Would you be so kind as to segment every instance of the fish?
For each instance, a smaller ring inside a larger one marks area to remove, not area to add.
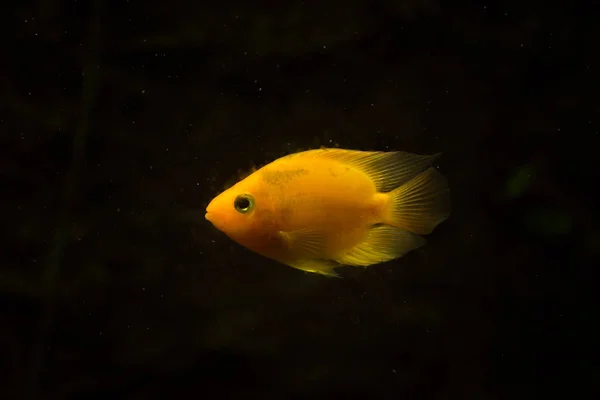
[[[450,190],[446,179],[432,164],[442,154],[422,155],[399,151],[365,151],[334,148],[321,148],[294,153],[281,157],[257,170],[213,198],[206,208],[205,219],[235,242],[260,255],[293,268],[330,277],[340,277],[336,269],[343,266],[366,267],[394,260],[424,245],[426,241],[422,236],[429,234],[442,222],[450,216],[451,208]]]

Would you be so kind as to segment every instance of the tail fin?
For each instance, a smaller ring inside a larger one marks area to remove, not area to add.
[[[386,224],[418,234],[424,235],[432,232],[435,227],[449,217],[451,208],[450,194],[447,182],[443,175],[431,166],[426,170],[401,186],[389,192],[388,209]]]

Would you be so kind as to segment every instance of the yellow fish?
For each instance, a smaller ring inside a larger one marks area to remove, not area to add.
[[[207,207],[205,218],[234,241],[259,254],[300,270],[330,276],[338,276],[334,269],[341,266],[367,266],[396,259],[425,244],[425,239],[420,236],[429,233],[450,215],[450,194],[446,180],[431,164],[439,155],[419,155],[403,152],[378,152],[323,148],[286,155],[259,169],[213,199]]]

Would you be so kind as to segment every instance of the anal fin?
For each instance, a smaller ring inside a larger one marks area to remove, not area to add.
[[[373,226],[362,241],[336,260],[339,264],[353,266],[362,266],[366,267],[371,265],[389,261],[401,257],[407,253],[425,244],[425,239],[415,234],[405,230],[386,225]]]

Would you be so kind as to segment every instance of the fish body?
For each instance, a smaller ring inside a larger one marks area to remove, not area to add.
[[[446,180],[431,164],[439,155],[419,155],[402,152],[367,152],[351,150],[322,148],[287,155],[261,168],[214,198],[206,208],[206,219],[236,242],[261,255],[298,269],[330,276],[338,276],[333,269],[344,265],[367,266],[395,259],[422,245],[426,242],[420,235],[430,233],[437,225],[448,217],[450,212],[450,197]]]

